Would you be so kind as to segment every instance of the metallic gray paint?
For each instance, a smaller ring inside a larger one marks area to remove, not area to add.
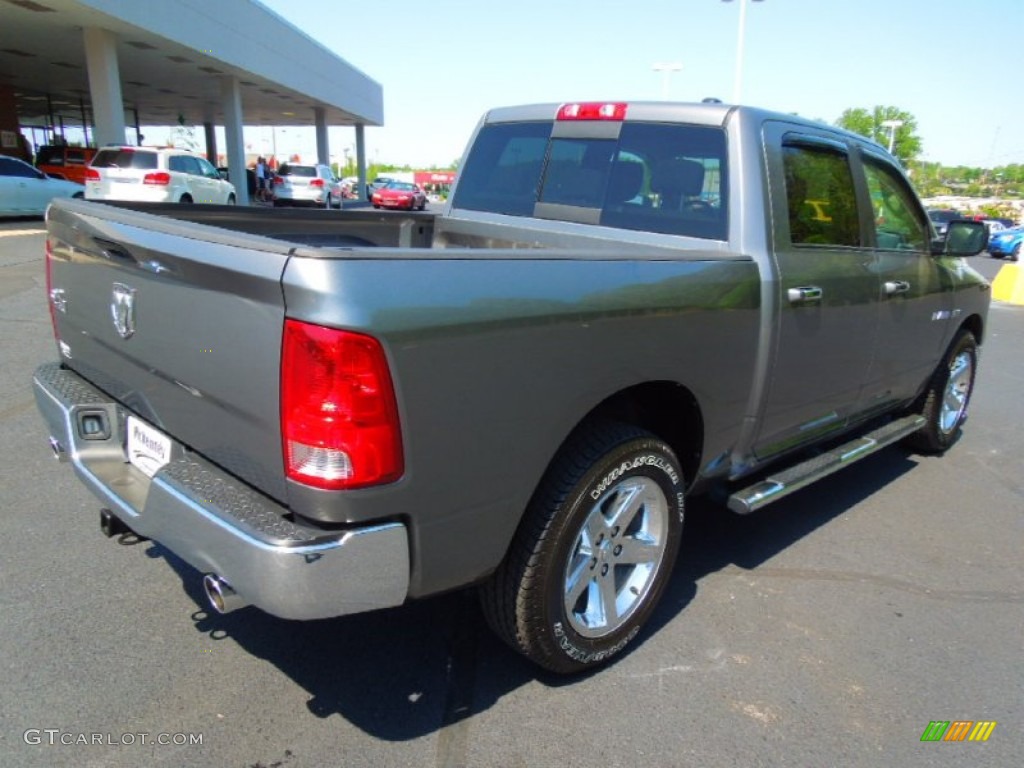
[[[700,240],[589,225],[446,209],[443,216],[386,216],[349,211],[315,219],[317,212],[165,211],[181,221],[86,204],[58,202],[51,211],[51,233],[68,241],[54,287],[72,273],[85,291],[109,297],[109,279],[132,274],[144,305],[149,291],[173,304],[192,303],[191,313],[174,316],[175,337],[157,334],[161,347],[132,357],[97,338],[69,363],[99,384],[104,376],[132,386],[111,393],[305,519],[326,524],[401,524],[407,530],[411,555],[408,594],[415,597],[463,585],[487,575],[499,563],[534,488],[560,445],[580,422],[611,399],[652,383],[680,392],[680,402],[694,402],[702,442],[693,448],[691,489],[710,478],[741,477],[760,467],[754,442],[784,444],[772,457],[807,441],[806,425],[852,425],[879,410],[800,389],[808,380],[806,367],[778,364],[784,347],[799,362],[800,329],[811,314],[782,300],[799,277],[780,256],[780,238],[788,225],[775,171],[778,148],[766,121],[842,143],[854,154],[879,148],[850,134],[799,118],[721,105],[630,104],[626,120],[661,120],[725,126],[729,151],[729,241]],[[280,324],[285,317],[369,333],[382,340],[396,385],[406,459],[406,475],[388,486],[331,494],[284,481],[276,419]],[[944,349],[960,325],[969,325],[980,338],[989,300],[987,284],[959,259],[914,256],[913,268],[928,272],[928,285],[938,285],[949,314],[932,348]],[[869,283],[906,277],[871,249],[857,256],[859,309],[834,320],[836,342],[845,345],[864,327],[864,312],[889,313],[895,323],[908,304],[870,296]],[[190,367],[179,329],[214,325],[222,317],[224,340],[251,337],[207,375]],[[822,400],[795,424],[768,409],[772,394],[789,391]],[[911,402],[928,380],[916,362],[880,406],[897,412]],[[141,250],[137,268],[90,251],[84,232]],[[73,291],[60,329],[103,336],[89,324],[99,305],[76,309]],[[490,120],[551,119],[558,105],[492,110]],[[233,436],[245,455],[218,454],[214,433]],[[211,396],[199,408],[175,379]],[[661,429],[671,434],[680,413],[661,413]],[[353,237],[386,247],[351,249]],[[146,343],[146,318],[141,316],[136,341]],[[128,399],[133,386],[149,397]],[[798,336],[780,339],[781,327]]]

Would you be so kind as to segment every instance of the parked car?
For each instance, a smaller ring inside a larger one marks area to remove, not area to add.
[[[933,225],[935,231],[938,236],[944,236],[949,223],[951,221],[964,218],[964,214],[954,209],[929,209],[926,212]]]
[[[367,198],[371,200],[374,193],[388,184],[397,180],[392,178],[383,176],[375,178],[372,182],[367,184]]]
[[[1024,227],[1018,227],[1013,229],[1009,229],[995,233],[990,237],[988,247],[989,254],[995,258],[1009,257],[1012,261],[1019,261],[1022,244],[1024,240]]]
[[[371,199],[374,208],[398,208],[410,210],[425,210],[427,199],[426,195],[421,188],[410,182],[392,181],[374,192]]]
[[[99,149],[86,171],[85,198],[89,200],[122,200],[126,201],[224,204],[234,205],[237,200],[235,186],[223,179],[215,167],[206,159],[188,151],[174,148],[112,146]]]
[[[1011,229],[1017,226],[1016,222],[1012,219],[1005,217],[1000,217],[978,216],[976,220],[987,222],[996,222],[1002,225],[1001,229]]]
[[[84,185],[87,166],[98,150],[92,147],[74,147],[63,145],[47,145],[39,148],[36,157],[36,167],[48,175],[55,178],[61,178]]]
[[[285,163],[280,166],[272,180],[271,187],[274,206],[291,205],[311,205],[327,208],[341,208],[343,196],[341,183],[328,166],[319,164],[315,165],[289,164]]]
[[[50,201],[56,197],[83,197],[82,186],[66,180],[48,177],[45,173],[17,158],[6,156],[0,156],[0,217],[29,216],[43,215]]]

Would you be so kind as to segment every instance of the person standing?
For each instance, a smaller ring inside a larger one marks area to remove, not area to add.
[[[267,198],[267,182],[266,164],[265,160],[261,155],[257,158],[255,170],[257,187],[257,199],[262,202],[266,202]]]

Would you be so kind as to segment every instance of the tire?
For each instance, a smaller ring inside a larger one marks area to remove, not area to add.
[[[1024,241],[1017,243],[1012,250],[1010,256],[1010,260],[1015,262],[1019,261],[1022,245],[1024,245]]]
[[[481,589],[481,603],[489,625],[506,643],[548,671],[573,674],[608,662],[633,641],[657,604],[671,576],[680,544],[684,506],[684,479],[671,447],[644,430],[616,423],[598,423],[583,426],[559,452],[530,503],[504,561]]]
[[[234,194],[228,196],[226,204],[230,206],[232,206],[236,205],[236,199]]]
[[[179,200],[179,204],[192,204],[193,200],[191,196],[185,193]]]
[[[72,199],[76,199],[80,200],[84,199],[84,192],[76,192],[72,195]]]
[[[935,371],[920,401],[919,413],[926,419],[926,423],[919,431],[906,438],[907,445],[918,452],[929,454],[943,453],[959,439],[973,390],[978,359],[978,346],[974,334],[962,329],[954,339],[943,361]]]

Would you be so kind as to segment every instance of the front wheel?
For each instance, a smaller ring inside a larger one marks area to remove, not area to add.
[[[671,447],[644,430],[621,424],[594,424],[582,428],[561,450],[532,499],[503,563],[480,591],[488,624],[504,641],[542,667],[558,673],[573,673],[594,667],[615,657],[634,639],[654,609],[669,580],[677,556],[683,523],[684,479]]]
[[[922,397],[920,411],[926,422],[922,429],[907,438],[907,444],[913,449],[923,453],[942,453],[954,444],[967,417],[967,412],[974,384],[978,358],[978,346],[974,334],[962,329],[955,338],[942,362],[933,375]]]

